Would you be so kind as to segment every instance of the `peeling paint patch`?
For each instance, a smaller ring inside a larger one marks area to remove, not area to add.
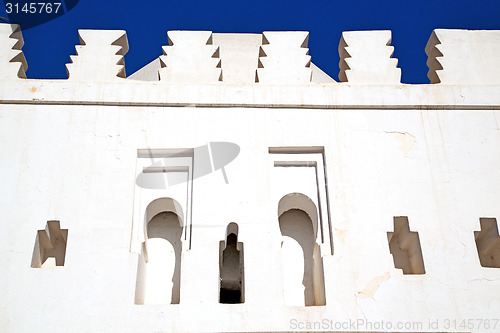
[[[368,298],[373,297],[373,296],[376,292],[382,283],[390,278],[390,274],[391,273],[387,272],[383,275],[377,277],[370,281],[363,290],[364,291],[358,292],[358,297],[363,298]]]
[[[398,148],[405,154],[405,156],[415,147],[416,139],[414,136],[406,132],[390,132],[388,133],[392,133],[399,144]]]
[[[348,230],[339,230],[337,229],[335,230],[337,238],[340,242],[340,243],[345,244],[345,239],[347,231]]]

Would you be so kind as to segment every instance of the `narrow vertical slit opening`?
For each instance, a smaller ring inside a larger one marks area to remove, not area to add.
[[[243,243],[238,241],[238,225],[235,223],[230,223],[227,228],[225,241],[221,241],[219,247],[219,268],[220,276],[219,303],[234,304],[244,303],[244,286]]]

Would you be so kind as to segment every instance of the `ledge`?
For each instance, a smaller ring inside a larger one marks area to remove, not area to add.
[[[458,86],[437,84],[413,85],[402,84],[394,85],[352,85],[345,83],[316,83],[297,85],[235,84],[222,83],[189,85],[185,84],[169,84],[157,82],[128,81],[123,78],[123,82],[81,82],[66,80],[49,80],[18,79],[0,81],[0,104],[96,105],[158,107],[169,106],[216,107],[294,108],[345,109],[478,109],[495,110],[500,109],[500,85],[462,85]]]

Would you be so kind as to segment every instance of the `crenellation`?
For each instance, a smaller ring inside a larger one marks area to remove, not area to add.
[[[0,62],[2,68],[0,72],[0,79],[11,79],[26,78],[25,73],[28,67],[22,49],[24,42],[20,26],[16,24],[0,24],[0,39],[4,45],[0,50]]]
[[[163,55],[147,66],[147,71],[138,70],[131,78],[136,81],[160,81],[169,83],[192,84],[220,83],[237,84],[284,84],[289,85],[334,84],[338,83],[311,63],[308,46],[309,33],[304,31],[266,31],[261,34],[214,34],[210,31],[168,31],[169,46],[163,46]],[[426,46],[428,76],[431,84],[439,83],[447,85],[500,85],[500,30],[480,30],[436,29],[432,33]],[[393,57],[394,48],[391,44],[391,30],[374,31],[343,31],[339,45],[339,80],[350,85],[401,85],[401,69],[397,67],[398,59]],[[80,45],[75,46],[76,55],[70,55],[71,63],[66,64],[69,81],[112,82],[126,78],[124,56],[129,49],[125,30],[85,30],[79,30]],[[24,43],[19,25],[0,24],[0,38],[3,42],[0,61],[6,64],[0,75],[4,79],[26,78],[27,63],[21,49]],[[224,50],[221,56],[221,46]]]
[[[159,72],[160,81],[171,83],[190,83],[194,82],[205,83],[213,83],[222,81],[222,72],[218,46],[212,44],[212,31],[169,31],[168,36],[169,46],[163,46],[163,51],[164,55],[160,57],[161,68]]]
[[[394,51],[394,47],[390,46],[391,40],[391,31],[355,31],[343,32],[339,46],[340,66],[339,78],[341,82],[347,82],[350,84],[377,84],[381,85],[388,84],[399,84],[401,81],[401,69],[397,68],[398,59],[392,57]]]
[[[263,33],[262,43],[259,54],[259,63],[256,75],[256,82],[262,83],[281,84],[308,84],[311,82],[312,72],[310,67],[311,63],[311,56],[309,56],[309,49],[307,48],[309,33],[302,31],[288,32],[268,31]]]
[[[90,30],[82,29],[78,31],[81,45],[75,46],[77,55],[70,55],[72,63],[66,64],[67,71],[69,80],[80,81],[109,81],[118,80],[126,77],[124,62],[124,56],[128,51],[128,43],[125,30]]]

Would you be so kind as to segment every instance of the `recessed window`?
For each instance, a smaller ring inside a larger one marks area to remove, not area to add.
[[[323,268],[323,264],[317,239],[317,224],[318,217],[317,208],[310,198],[300,193],[292,193],[285,196],[280,200],[278,209],[279,219],[279,227],[282,235],[281,252],[283,274],[284,292],[285,304],[289,306],[315,306],[326,305],[324,279]]]
[[[179,204],[173,198],[160,198],[151,202],[147,207],[145,216],[146,236],[146,240],[142,246],[142,252],[139,260],[136,287],[135,304],[180,304],[180,298],[181,270],[183,221],[183,214]]]

